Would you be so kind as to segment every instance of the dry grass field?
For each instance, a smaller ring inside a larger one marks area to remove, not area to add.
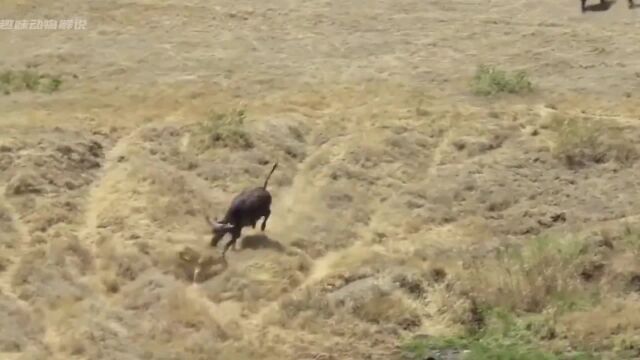
[[[0,3],[0,19],[87,19],[85,30],[0,30],[0,358],[4,360],[76,359],[151,360],[362,360],[617,359],[640,359],[640,9],[629,10],[621,0],[607,11],[581,13],[578,1],[471,0],[395,1],[207,0],[5,0]],[[280,163],[269,184],[274,200],[266,232],[245,227],[238,251],[228,251],[228,266],[221,260],[221,250],[209,246],[210,232],[202,215],[222,217],[231,198],[243,188],[261,184],[275,160]]]

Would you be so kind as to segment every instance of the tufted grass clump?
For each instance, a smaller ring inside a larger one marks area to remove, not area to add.
[[[511,73],[497,68],[493,66],[484,65],[480,65],[477,69],[472,81],[472,87],[473,91],[476,95],[487,96],[493,96],[501,93],[516,94],[527,93],[533,91],[533,84],[529,79],[527,73],[523,71],[518,71]]]
[[[201,142],[200,142],[205,151],[212,148],[226,148],[240,150],[245,150],[253,148],[254,144],[249,133],[245,128],[246,112],[243,108],[223,113],[214,111],[210,113],[206,119],[201,123],[198,131],[199,135],[204,136]]]
[[[49,94],[59,90],[62,84],[62,80],[60,76],[46,73],[40,73],[32,69],[27,69],[23,70],[6,70],[0,73],[0,93],[7,95],[15,92],[26,91],[45,93]]]

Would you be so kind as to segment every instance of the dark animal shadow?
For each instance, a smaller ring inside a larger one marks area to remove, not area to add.
[[[254,235],[249,235],[245,237],[241,240],[241,249],[271,249],[280,252],[285,252],[285,247],[277,241],[271,239],[267,236],[263,234],[256,234]]]
[[[589,11],[598,12],[607,11],[614,5],[616,1],[614,0],[612,1],[604,1],[601,3],[594,4],[590,5],[586,5],[584,10],[585,12]]]

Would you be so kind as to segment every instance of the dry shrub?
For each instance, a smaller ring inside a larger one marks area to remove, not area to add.
[[[464,287],[470,290],[472,296],[491,306],[500,307],[512,310],[519,310],[531,312],[539,312],[553,301],[561,297],[584,290],[579,281],[577,274],[579,254],[583,244],[580,240],[568,238],[564,239],[544,237],[532,239],[521,247],[500,247],[494,252],[494,256],[484,256],[471,259],[460,275]]]
[[[248,262],[239,267],[230,267],[218,276],[201,285],[211,300],[218,302],[228,300],[233,300],[246,302],[253,307],[257,307],[262,301],[274,301],[279,297],[297,287],[304,280],[304,276],[308,271],[309,267],[308,260],[301,256],[280,256],[275,254]]]
[[[144,354],[147,358],[160,359],[208,359],[217,353],[217,346],[222,342],[237,334],[236,328],[228,324],[223,328],[214,317],[216,313],[208,308],[208,300],[195,289],[181,284],[171,277],[153,272],[147,272],[132,282],[123,286],[111,303],[109,313],[99,310],[93,312],[90,319],[77,319],[81,331],[75,331],[75,342],[81,341],[83,351],[92,356],[96,356],[95,351],[99,351],[104,356],[110,355],[114,358],[120,358],[118,353],[123,350],[127,350],[127,341],[133,346],[129,354],[138,358]],[[102,337],[97,345],[86,341],[95,339],[86,333]],[[80,312],[87,315],[87,309]],[[64,318],[69,319],[69,315],[65,313]]]
[[[13,167],[14,163],[14,156],[10,153],[2,152],[1,150],[1,146],[3,145],[0,145],[0,181],[4,182],[9,175],[9,170]]]
[[[72,201],[38,199],[38,210],[35,212],[25,217],[24,221],[29,223],[30,229],[34,232],[41,232],[46,233],[50,231],[58,225],[71,225],[78,222],[80,212],[77,204]]]
[[[634,143],[633,139],[628,139],[625,135],[624,129],[593,119],[583,118],[565,118],[556,116],[551,121],[551,129],[555,131],[555,146],[553,150],[553,155],[562,161],[570,168],[581,168],[593,164],[599,164],[611,161],[624,165],[628,165],[636,161],[639,155],[638,150]]]
[[[171,277],[159,273],[147,272],[135,280],[121,287],[117,298],[122,306],[125,310],[135,310],[148,311],[152,309],[162,302],[171,289],[178,287],[179,283]]]
[[[184,327],[186,329],[190,329],[196,331],[205,331],[215,338],[223,341],[229,339],[231,335],[212,316],[205,302],[208,301],[205,297],[198,299],[188,295],[186,288],[178,286],[170,290],[165,300],[164,310],[170,323]]]
[[[109,306],[101,301],[93,300],[86,300],[79,303],[63,303],[55,310],[49,313],[48,320],[49,326],[59,339],[54,345],[57,353],[63,353],[67,358],[80,357],[94,359],[110,359],[114,358],[130,360],[138,359],[143,355],[143,351],[135,336],[144,322],[141,317]]]
[[[52,306],[65,301],[78,301],[89,295],[89,287],[77,280],[78,276],[74,271],[67,268],[48,259],[47,253],[41,249],[30,251],[21,258],[20,262],[13,276],[11,284],[20,298],[25,301],[41,303]]]
[[[451,143],[456,150],[464,152],[467,158],[475,157],[500,148],[508,139],[510,135],[507,131],[495,130],[491,131],[486,129],[476,134],[467,136],[463,136],[456,139]]]
[[[194,137],[194,144],[199,151],[206,151],[212,148],[227,148],[235,150],[245,150],[253,148],[255,145],[248,132],[245,128],[246,112],[243,108],[223,113],[211,111],[206,120],[205,119],[193,133]]]
[[[118,279],[115,275],[111,274],[102,274],[100,277],[100,281],[104,289],[105,292],[109,294],[114,294],[119,292],[120,290],[120,283]]]
[[[237,153],[237,155],[245,159],[247,163],[252,163],[264,166],[274,161],[273,152],[284,155],[278,155],[281,165],[285,165],[279,171],[287,171],[286,169],[290,167],[287,163],[290,161],[298,165],[307,157],[308,153],[306,148],[307,136],[309,132],[309,128],[302,116],[289,114],[283,116],[279,115],[275,117],[260,117],[253,122],[250,132],[252,137],[260,139],[260,143],[265,145],[269,148],[269,152],[261,151],[259,147],[254,147],[254,151]],[[274,179],[274,185],[281,186],[283,181],[289,181],[291,178],[282,176]],[[291,169],[296,167],[292,164]]]
[[[68,194],[86,186],[92,182],[96,170],[100,168],[104,156],[102,144],[92,138],[90,134],[56,132],[52,134],[38,135],[37,140],[32,142],[31,147],[39,149],[36,151],[22,152],[16,155],[17,166],[6,175],[11,175],[6,191],[7,195],[14,196],[59,193]]]
[[[8,269],[13,263],[13,259],[12,261],[8,256],[4,255],[0,255],[0,273],[2,273]]]
[[[96,216],[96,227],[100,230],[104,229],[109,232],[108,238],[111,239],[114,235],[119,236],[124,233],[143,230],[145,226],[151,227],[148,220],[148,208],[145,195],[149,188],[149,180],[144,176],[155,169],[157,162],[144,157],[137,157],[128,162],[114,165],[111,169],[100,181],[99,187],[95,189],[91,204]]]
[[[327,167],[332,161],[332,156],[331,152],[327,151],[318,150],[318,151],[312,153],[308,156],[303,164],[307,172],[317,172],[327,168]]]
[[[184,129],[173,125],[159,126],[147,127],[142,130],[139,135],[141,141],[144,142],[147,153],[151,159],[169,163],[178,169],[187,171],[192,170],[198,167],[197,161],[188,154],[184,152],[190,138],[188,134],[185,137]]]
[[[348,146],[358,149],[349,151],[344,155],[344,160],[349,167],[361,169],[366,171],[370,171],[384,163],[389,163],[395,161],[394,157],[399,156],[402,152],[406,153],[410,152],[410,145],[405,136],[400,141],[399,138],[392,135],[388,138],[381,137],[374,133],[370,133],[367,141],[357,142]]]
[[[406,234],[414,234],[434,225],[444,225],[452,223],[458,219],[459,215],[454,212],[453,205],[453,199],[444,197],[443,198],[440,203],[430,203],[421,208],[411,211],[411,215],[404,220],[403,229]]]
[[[113,183],[110,189],[105,189],[109,194],[104,203],[104,210],[100,212],[100,227],[108,227],[116,232],[136,231],[140,234],[146,227],[149,232],[179,230],[183,232],[185,228],[196,227],[202,227],[206,224],[202,216],[203,212],[211,207],[210,198],[203,194],[203,190],[197,186],[199,179],[193,180],[188,173],[177,171],[172,166],[147,156],[141,156],[130,160],[131,167],[123,172],[123,179]],[[118,205],[119,211],[115,212],[109,204],[116,202],[123,203]]]
[[[444,282],[446,283],[433,285],[427,289],[429,296],[429,300],[424,305],[423,311],[427,314],[423,320],[430,335],[448,337],[466,333],[471,328],[475,328],[479,324],[476,311],[478,306],[469,297],[459,293],[453,286],[451,282]]]
[[[362,321],[360,327],[368,328],[372,325],[386,327],[390,326],[405,329],[413,329],[421,324],[418,308],[409,298],[402,287],[403,283],[399,285],[393,281],[401,276],[372,276],[371,271],[364,270],[360,273],[356,272],[349,274],[337,274],[329,280],[311,288],[307,287],[285,297],[279,301],[279,311],[273,314],[271,321],[285,328],[302,329],[312,332],[322,332],[324,323],[328,320],[349,323],[355,326],[353,320],[358,319]],[[335,263],[341,262],[337,258]]]
[[[280,327],[291,329],[311,330],[321,328],[324,321],[333,317],[336,311],[325,295],[317,289],[305,288],[290,294],[288,294],[278,301],[278,305],[276,310],[268,314],[265,323],[279,326]]]
[[[135,334],[141,339],[137,342],[141,344],[151,353],[153,358],[177,359],[210,359],[218,353],[220,345],[227,340],[239,338],[239,334],[237,325],[227,323],[224,328],[214,317],[215,312],[208,309],[207,299],[193,289],[178,285],[162,290],[162,297],[141,318],[142,325],[139,333]]]
[[[640,355],[640,304],[636,295],[628,298],[608,298],[595,307],[580,311],[571,312],[560,317],[558,322],[572,347],[595,351],[624,351],[635,350],[635,356]]]
[[[41,340],[44,333],[44,328],[40,322],[40,314],[34,313],[26,309],[21,308],[16,301],[9,297],[0,293],[0,316],[3,325],[0,328],[0,353],[24,352],[30,347],[41,346]]]
[[[159,166],[149,172],[146,177],[150,186],[147,192],[147,212],[150,220],[162,228],[178,227],[183,228],[186,221],[192,220],[195,216],[201,222],[203,222],[202,218],[199,213],[203,207],[203,202],[205,197],[192,188],[185,177],[179,174],[173,176],[171,171],[163,166]]]
[[[128,249],[117,250],[113,249],[109,252],[105,247],[104,251],[101,255],[101,269],[108,272],[112,272],[115,276],[123,282],[128,282],[136,280],[140,275],[153,266],[150,258],[136,250]]]
[[[37,173],[31,170],[24,170],[11,177],[6,186],[5,194],[9,196],[17,196],[31,194],[40,194],[46,192],[46,187],[43,180],[39,177]]]
[[[329,257],[332,261],[328,265],[331,269],[331,273],[349,274],[351,278],[355,279],[373,275],[374,269],[383,270],[388,265],[395,260],[386,254],[380,252],[366,244],[362,243],[353,246],[345,250],[336,253]]]
[[[49,255],[53,261],[59,266],[75,271],[80,276],[85,275],[93,269],[94,262],[92,253],[80,242],[76,235],[61,227],[57,227],[52,233],[50,237],[54,240],[50,242]]]
[[[393,292],[389,294],[381,294],[378,296],[371,297],[364,301],[347,305],[347,310],[357,318],[372,324],[379,325],[395,325],[407,330],[414,329],[421,325],[421,319],[417,307],[399,292]]]
[[[4,251],[15,249],[19,247],[19,234],[16,229],[10,211],[1,204],[0,205],[0,232],[3,236],[0,236],[0,248]],[[2,266],[0,265],[0,273],[2,270]],[[0,260],[0,264],[3,262]]]
[[[349,246],[357,236],[353,228],[349,223],[338,221],[338,218],[327,219],[315,218],[310,214],[302,213],[304,214],[295,214],[297,222],[306,224],[306,228],[292,229],[292,240],[290,245],[303,251],[312,258],[317,258],[322,256],[333,250],[343,249]]]

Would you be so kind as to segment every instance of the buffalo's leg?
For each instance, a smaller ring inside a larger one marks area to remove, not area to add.
[[[265,230],[267,221],[270,215],[271,211],[270,212],[269,208],[264,216],[264,219],[261,225],[261,231],[263,231]]]
[[[232,238],[225,246],[223,250],[222,257],[225,258],[226,254],[226,253],[229,249],[229,248],[233,246],[235,251],[235,246],[237,241],[241,234],[241,232],[237,229],[233,229],[232,232]]]
[[[214,235],[213,235],[210,242],[210,246],[215,247],[216,247],[219,242],[224,236]]]

